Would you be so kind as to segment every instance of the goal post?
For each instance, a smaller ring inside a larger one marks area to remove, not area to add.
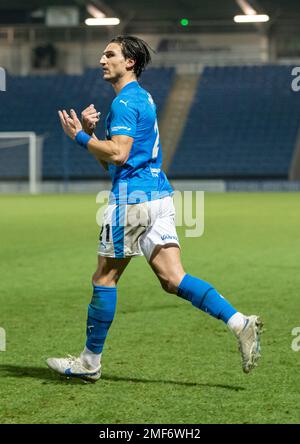
[[[28,170],[29,192],[31,194],[35,194],[40,191],[40,187],[42,168],[42,137],[31,131],[26,131],[22,132],[0,132],[0,154],[3,149],[9,149],[19,147],[27,141],[28,149]],[[0,181],[3,180],[0,173]]]

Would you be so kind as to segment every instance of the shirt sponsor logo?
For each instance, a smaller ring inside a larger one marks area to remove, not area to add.
[[[115,126],[111,128],[111,131],[117,131],[121,129],[124,129],[128,131],[131,131],[131,127],[121,126]]]
[[[178,241],[178,237],[173,235],[166,234],[162,236],[161,235],[161,239],[162,241],[169,240],[174,240]]]

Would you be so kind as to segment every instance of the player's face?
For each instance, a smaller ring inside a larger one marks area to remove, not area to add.
[[[108,81],[115,82],[126,74],[131,67],[133,66],[134,62],[132,59],[125,59],[120,45],[116,43],[110,43],[105,49],[101,58],[100,61],[103,71],[103,78]]]

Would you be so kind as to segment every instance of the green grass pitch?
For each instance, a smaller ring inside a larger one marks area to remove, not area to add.
[[[299,193],[233,194],[213,194],[205,193],[205,234],[200,238],[184,238],[182,227],[178,231],[181,239],[183,264],[188,272],[209,281],[238,309],[247,314],[260,314],[265,324],[265,331],[262,337],[262,356],[259,367],[249,375],[242,374],[236,340],[223,323],[206,315],[179,298],[164,293],[144,258],[133,259],[119,284],[117,313],[105,346],[103,357],[103,377],[95,384],[61,378],[50,371],[45,364],[46,357],[80,353],[84,345],[86,312],[91,296],[90,280],[96,264],[96,248],[99,229],[95,221],[97,206],[94,195],[0,196],[0,326],[6,329],[7,350],[0,353],[0,423],[295,423],[300,421],[300,388],[299,381],[300,353],[292,350],[292,329],[300,325],[300,207]]]

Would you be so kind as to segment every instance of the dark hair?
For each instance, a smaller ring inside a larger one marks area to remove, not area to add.
[[[133,67],[133,70],[138,79],[141,74],[145,69],[147,65],[151,62],[151,57],[149,49],[153,52],[155,52],[146,42],[141,39],[137,37],[133,36],[120,35],[112,39],[109,43],[117,43],[121,46],[122,52],[125,58],[126,59],[130,58],[136,61]]]

